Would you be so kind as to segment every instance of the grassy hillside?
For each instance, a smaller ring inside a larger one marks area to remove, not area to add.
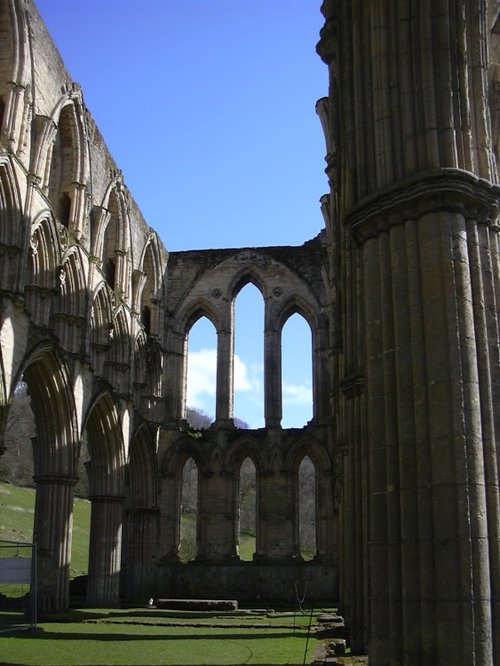
[[[18,487],[7,483],[0,482],[0,540],[23,542],[32,542],[32,537],[35,495],[34,489]],[[77,498],[74,506],[72,552],[70,574],[72,578],[86,573],[88,566],[88,552],[90,513],[90,502]],[[186,541],[181,545],[180,558],[187,561],[194,556],[195,518],[183,516],[183,532]],[[251,560],[255,547],[255,538],[249,535],[241,535],[239,548],[241,560]]]
[[[33,525],[35,494],[34,488],[23,488],[0,482],[0,540],[23,542],[31,542],[33,534]],[[72,551],[70,574],[72,578],[87,572],[88,564],[88,541],[90,518],[90,501],[76,498],[74,508]]]

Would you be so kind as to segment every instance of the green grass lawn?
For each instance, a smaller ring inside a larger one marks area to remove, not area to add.
[[[29,630],[10,635],[0,635],[0,647],[1,663],[7,666],[46,666],[75,665],[79,666],[116,665],[152,666],[159,664],[166,666],[260,664],[290,665],[303,663],[307,640],[308,617],[282,613],[260,614],[174,612],[136,609],[111,611],[95,610],[74,611],[66,616],[66,622],[41,623],[37,630]],[[307,647],[306,664],[311,662],[317,641],[311,637]]]
[[[19,487],[5,483],[0,483],[0,540],[23,542],[31,542],[33,537],[33,526],[35,495],[35,489]],[[70,577],[72,578],[86,573],[88,569],[88,555],[90,512],[90,502],[76,497],[74,504],[73,525],[72,554],[71,558]]]
[[[110,665],[130,666],[209,665],[218,666],[242,664],[280,665],[303,664],[309,617],[287,613],[241,614],[187,613],[143,610],[86,610],[68,612],[54,621],[41,623],[36,630],[27,629],[14,633],[0,633],[0,663],[4,666],[95,666]],[[23,542],[31,542],[32,537],[35,490],[0,483],[0,540]],[[90,502],[76,498],[74,512],[71,578],[87,572]],[[251,559],[255,546],[253,537],[241,536],[240,553],[242,559]],[[16,623],[16,613],[2,612],[0,616],[0,628]],[[308,643],[306,664],[310,662],[318,641],[312,637]]]

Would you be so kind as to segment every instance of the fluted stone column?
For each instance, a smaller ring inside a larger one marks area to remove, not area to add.
[[[236,514],[235,487],[233,474],[216,471],[212,473],[200,473],[199,478],[199,496],[197,530],[197,560],[216,561],[235,558],[237,553],[235,534]]]
[[[359,637],[365,624],[371,665],[455,663],[488,666],[498,662],[499,546],[498,456],[494,455],[500,422],[498,370],[499,341],[498,310],[499,281],[498,246],[498,170],[491,141],[488,80],[489,50],[487,4],[479,0],[387,3],[380,0],[325,0],[322,8],[326,19],[319,50],[330,71],[330,98],[322,111],[335,154],[335,170],[328,156],[332,200],[336,201],[334,245],[334,294],[349,306],[340,312],[340,342],[336,363],[341,384],[356,372],[364,372],[364,396],[360,412],[341,401],[340,443],[350,447],[347,468],[353,491],[349,516],[353,520],[352,549],[361,548],[367,584],[363,593],[371,611],[357,614],[356,588],[346,598],[354,631]],[[353,254],[361,259],[359,279],[352,281]],[[367,435],[358,432],[352,418],[358,418]],[[361,303],[361,316],[347,321]],[[357,530],[367,515],[367,529]]]
[[[38,606],[42,614],[63,610],[69,607],[69,582],[73,517],[73,489],[77,479],[55,475],[40,475],[35,477],[36,485],[36,494],[33,538],[37,545]]]
[[[119,603],[120,574],[121,558],[123,510],[123,498],[118,496],[97,496],[92,498],[89,553],[89,564],[87,594],[87,606],[112,606]]]

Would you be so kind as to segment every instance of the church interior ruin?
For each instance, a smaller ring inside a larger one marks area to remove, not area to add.
[[[91,114],[31,0],[0,0],[0,454],[5,453],[4,430],[17,385],[26,382],[37,433],[32,439],[35,487],[34,537],[38,543],[39,607],[46,614],[69,606],[74,487],[85,473],[91,507],[87,604],[100,607],[155,597],[210,598],[275,599],[299,580],[317,602],[336,602],[346,621],[353,651],[368,654],[372,666],[434,664],[493,666],[500,657],[500,505],[499,501],[500,335],[497,301],[500,297],[499,183],[500,111],[500,2],[493,0],[371,0],[325,0],[320,8],[325,22],[315,47],[328,72],[329,86],[315,107],[325,137],[326,193],[319,202],[325,228],[300,246],[227,248],[170,252],[142,215]],[[234,411],[234,300],[249,283],[258,289],[264,301],[264,428],[239,428]],[[306,321],[311,333],[313,416],[303,428],[282,427],[282,330],[289,318],[297,313]],[[204,316],[215,327],[217,351],[215,419],[209,428],[193,429],[186,415],[187,340],[192,327]],[[189,459],[197,469],[196,557],[188,563],[179,560],[182,474]],[[241,468],[250,459],[256,483],[255,552],[250,562],[240,558],[238,541]],[[299,470],[305,458],[312,464],[315,496],[314,557],[301,556],[299,533]]]

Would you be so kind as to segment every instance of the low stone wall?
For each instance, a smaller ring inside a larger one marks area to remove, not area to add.
[[[297,596],[307,604],[318,601],[331,603],[338,599],[338,574],[336,566],[306,562],[288,563],[262,563],[237,561],[225,564],[212,564],[193,561],[187,564],[177,563],[166,563],[158,566],[155,597],[212,599],[235,599],[239,601],[256,602],[262,600],[294,604]]]

